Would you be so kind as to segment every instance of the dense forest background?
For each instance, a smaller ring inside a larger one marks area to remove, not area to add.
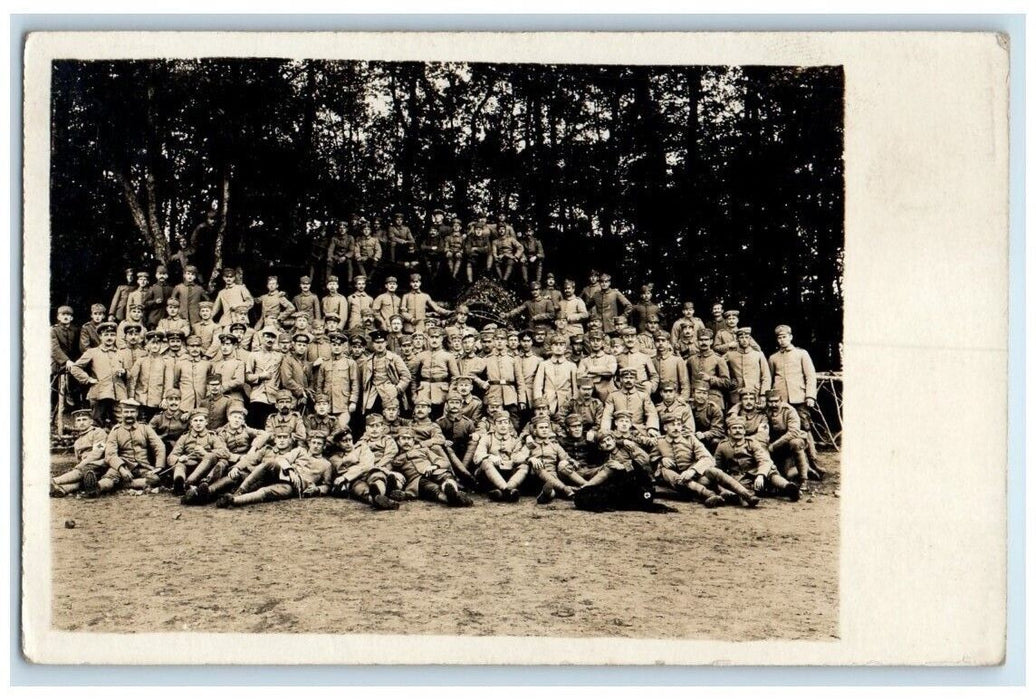
[[[156,61],[58,61],[52,73],[51,304],[72,303],[82,320],[91,301],[108,301],[127,264],[153,266],[176,253],[208,210],[220,211],[216,257],[244,268],[246,283],[258,294],[269,269],[287,275],[281,286],[295,293],[292,277],[309,268],[330,225],[356,211],[370,217],[400,210],[419,238],[429,209],[439,206],[467,221],[477,208],[531,223],[545,243],[549,268],[582,284],[590,267],[612,271],[618,288],[631,292],[648,281],[671,321],[682,299],[693,300],[704,318],[715,299],[740,310],[767,352],[773,348],[772,327],[787,321],[820,369],[839,369],[843,306],[843,73],[841,67],[689,66],[624,66],[216,59]]]

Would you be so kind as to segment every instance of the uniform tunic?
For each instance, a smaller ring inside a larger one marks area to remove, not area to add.
[[[195,361],[188,358],[177,361],[174,366],[174,380],[181,394],[180,408],[184,411],[188,411],[198,406],[201,399],[206,394],[208,377],[212,372],[212,365],[210,361],[202,359]]]
[[[283,324],[291,315],[296,309],[292,302],[288,300],[285,294],[281,289],[261,295],[257,300],[260,307],[260,313],[259,318],[255,325],[255,329],[261,329],[265,326],[267,317],[271,315],[276,314],[278,322]]]
[[[386,291],[380,294],[373,300],[372,307],[375,314],[375,318],[382,329],[388,330],[390,319],[393,315],[401,315],[401,312],[403,300],[400,296],[394,293]]]
[[[489,456],[497,457],[502,461],[497,467],[498,471],[505,472],[513,471],[515,467],[513,456],[521,447],[521,442],[516,435],[511,434],[503,438],[498,437],[494,432],[482,436],[476,448],[474,459],[475,464],[481,465]]]
[[[697,317],[692,316],[691,318],[681,317],[674,322],[671,332],[671,339],[675,347],[677,343],[681,342],[684,327],[690,327],[692,331],[692,335],[696,335],[697,331],[705,327],[703,322]]]
[[[349,313],[346,326],[349,331],[363,326],[363,312],[372,309],[373,303],[373,299],[365,292],[354,292],[348,296]]]
[[[221,459],[228,459],[230,455],[227,446],[219,435],[213,430],[206,429],[200,432],[189,430],[180,437],[169,454],[169,464],[174,463],[174,459],[189,458],[196,453],[206,456],[212,454]]]
[[[150,426],[137,423],[131,429],[121,424],[114,426],[108,436],[105,446],[105,461],[109,467],[117,469],[124,466],[132,469],[138,467],[156,467],[165,464],[166,448],[161,439]]]
[[[190,283],[183,282],[172,288],[171,297],[177,299],[180,305],[180,312],[193,327],[201,321],[200,310],[200,302],[210,299],[206,289],[196,282]]]
[[[396,354],[386,351],[382,356],[372,355],[364,360],[362,367],[362,374],[364,405],[365,410],[372,409],[378,396],[384,401],[401,400],[411,380],[412,376],[404,361]]]
[[[222,378],[221,393],[243,404],[247,401],[246,391],[247,387],[245,379],[246,363],[232,355],[224,359],[223,356],[212,362],[212,372]]]
[[[445,402],[445,397],[448,392],[450,380],[460,375],[461,371],[456,360],[452,354],[445,350],[426,350],[417,354],[409,368],[413,378],[417,383],[415,399],[423,399],[437,405]]]
[[[746,439],[738,443],[734,443],[729,437],[720,442],[716,449],[715,460],[718,468],[736,478],[752,478],[756,476],[766,476],[777,470],[767,451],[766,447],[753,440]]]
[[[705,381],[710,385],[709,394],[710,398],[721,410],[725,407],[726,393],[731,387],[730,373],[725,360],[710,349],[691,354],[687,361],[688,370],[692,381]]]
[[[250,402],[259,402],[271,405],[275,403],[276,395],[280,388],[280,367],[283,357],[280,352],[260,349],[252,353],[250,359],[246,363],[246,381],[251,386],[250,397]],[[266,378],[261,378],[264,374]]]
[[[591,303],[591,312],[600,318],[602,322],[602,331],[606,334],[612,333],[615,329],[615,318],[620,315],[627,315],[633,306],[622,293],[612,287],[606,290],[601,289],[594,296]]]
[[[79,339],[80,333],[78,328],[71,324],[67,325],[57,324],[51,327],[51,355],[52,359],[51,372],[56,373],[61,371],[72,358],[78,358],[80,354],[79,345]]]
[[[602,401],[606,400],[608,395],[616,389],[613,380],[617,370],[617,362],[614,356],[602,351],[598,354],[584,356],[578,363],[578,376],[593,376],[595,392]]]
[[[313,373],[312,365],[303,358],[298,357],[292,353],[288,353],[282,360],[280,367],[280,379],[282,388],[290,391],[296,400],[306,398],[306,391],[311,388]]]
[[[675,382],[678,397],[686,401],[690,399],[691,391],[690,379],[687,364],[683,359],[671,353],[668,357],[653,357],[653,363],[658,373],[660,385],[665,382]]]
[[[707,401],[700,406],[692,403],[691,408],[697,432],[705,434],[700,438],[703,442],[718,441],[725,437],[723,412],[713,402]]]
[[[359,369],[356,362],[346,355],[323,362],[316,373],[316,392],[327,394],[330,400],[332,414],[337,415],[348,412],[350,405],[358,405],[360,385]]]
[[[148,354],[136,361],[130,371],[128,381],[128,390],[132,397],[144,406],[155,408],[159,407],[166,391],[175,386],[174,365],[170,359],[161,355],[152,355]]]
[[[414,332],[424,332],[429,308],[439,314],[447,314],[447,310],[438,304],[425,292],[409,292],[403,295],[400,313],[408,325],[412,326]]]
[[[780,350],[769,357],[769,365],[773,378],[773,386],[781,395],[782,400],[792,405],[803,404],[808,399],[816,400],[817,392],[817,385],[815,368],[809,355],[805,350],[792,346],[785,350]]]
[[[604,408],[601,420],[601,430],[607,432],[612,429],[614,412],[626,411],[631,413],[634,426],[640,426],[657,430],[659,427],[657,411],[648,394],[645,392],[634,389],[629,391],[622,389],[611,392],[604,404]]]
[[[726,354],[724,358],[730,372],[733,385],[730,395],[732,404],[737,401],[741,389],[746,388],[760,396],[771,389],[771,381],[770,372],[765,358],[761,352],[750,348],[743,350],[739,347]]]
[[[339,293],[329,294],[321,298],[320,303],[320,308],[323,319],[332,314],[336,315],[343,324],[348,320],[348,302],[347,297]]]
[[[557,414],[560,408],[568,404],[578,392],[577,385],[577,368],[572,362],[562,359],[552,358],[542,362],[537,369],[533,384],[533,401],[542,398],[547,398],[550,414]]]
[[[212,318],[216,323],[220,323],[224,321],[223,314],[228,314],[235,308],[241,306],[246,306],[250,308],[254,305],[254,300],[251,294],[245,286],[240,284],[234,284],[221,290],[218,294],[213,307],[213,313]]]
[[[537,371],[539,366],[544,361],[541,357],[530,352],[527,354],[520,354],[516,359],[520,371],[526,388],[527,398],[531,396]]]
[[[557,310],[564,315],[567,321],[567,326],[566,331],[570,336],[575,335],[582,334],[584,329],[582,324],[589,316],[586,305],[581,298],[575,296],[568,298],[562,298],[555,303]]]
[[[180,436],[187,431],[188,427],[187,421],[183,420],[181,412],[178,410],[174,412],[164,411],[156,415],[149,421],[148,425],[170,449]]]
[[[693,434],[695,431],[695,424],[693,412],[689,404],[681,398],[676,398],[672,404],[667,404],[663,401],[656,404],[656,410],[658,414],[660,427],[664,426],[663,418],[670,416],[674,416],[678,421],[684,431]]]
[[[513,406],[520,403],[524,404],[528,403],[527,389],[525,383],[523,373],[519,364],[515,359],[505,354],[495,351],[484,359],[485,374],[489,385],[485,395],[486,401],[499,400],[503,406]]]
[[[299,413],[290,410],[286,415],[282,415],[279,411],[271,414],[267,417],[265,427],[266,432],[272,434],[278,429],[286,427],[290,432],[296,444],[299,445],[305,443],[308,434],[303,420]]]
[[[219,428],[216,432],[227,448],[228,452],[227,461],[232,465],[253,449],[258,449],[267,437],[267,433],[244,425],[238,429],[231,428],[229,424]]]
[[[115,376],[118,371],[126,371],[123,354],[114,346],[108,351],[100,347],[94,347],[87,350],[70,368],[71,375],[82,383],[87,384],[91,378],[97,379],[97,383],[91,385],[87,393],[87,399],[92,401],[108,399],[118,401],[127,397],[125,376]],[[89,368],[90,374],[86,372],[84,368]]]
[[[149,328],[155,328],[166,315],[166,305],[169,299],[173,297],[174,287],[166,283],[155,282],[148,288],[143,297],[146,325]],[[188,309],[181,303],[180,310],[184,318],[187,319]]]
[[[300,293],[293,298],[292,302],[295,307],[297,312],[306,313],[312,320],[318,320],[323,318],[320,300],[312,291]]]
[[[640,352],[634,351],[621,353],[615,356],[617,368],[615,373],[617,379],[622,369],[631,368],[637,371],[637,387],[650,394],[656,393],[659,382],[659,373],[650,357]]]
[[[766,414],[760,410],[754,410],[750,416],[744,411],[742,405],[739,403],[732,407],[728,413],[729,416],[739,416],[745,419],[746,425],[746,438],[758,441],[765,446],[769,446],[770,436],[769,426]]]
[[[716,466],[715,460],[703,443],[692,435],[679,435],[673,438],[663,435],[656,441],[651,457],[652,463],[661,466],[661,459],[671,459],[676,463],[673,470],[683,475],[690,470],[696,475],[701,474],[705,469]]]

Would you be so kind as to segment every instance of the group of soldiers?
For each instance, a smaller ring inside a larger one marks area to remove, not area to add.
[[[553,275],[523,267],[530,297],[479,330],[469,324],[470,312],[462,303],[451,309],[422,290],[422,276],[401,242],[391,254],[410,290],[399,296],[397,276],[385,275],[378,296],[368,295],[366,258],[343,257],[352,292],[339,292],[338,253],[331,247],[324,295],[314,293],[310,277],[298,278],[298,294],[289,299],[275,275],[266,280],[266,293],[254,298],[234,268],[222,270],[223,288],[211,299],[196,268],[186,264],[175,287],[163,265],[154,274],[130,269],[109,304],[93,304],[88,322],[76,327],[72,307],[59,306],[51,333],[53,377],[64,377],[74,389],[54,398],[58,412],[77,386],[86,405],[72,412],[76,466],[51,480],[51,496],[95,496],[120,489],[171,490],[187,505],[241,506],[271,500],[328,495],[358,500],[380,510],[396,509],[402,501],[420,498],[458,507],[471,506],[473,492],[509,503],[534,494],[538,503],[569,498],[641,471],[657,483],[711,507],[727,504],[755,507],[763,496],[796,499],[821,474],[810,429],[818,382],[808,352],[793,345],[790,326],[775,328],[776,351],[767,358],[736,310],[714,304],[707,322],[696,317],[693,302],[684,303],[681,316],[665,328],[650,285],[643,286],[635,303],[611,286],[610,274],[593,272],[579,294],[572,279],[557,286]],[[506,277],[528,248],[489,246],[487,256],[463,264],[497,266]]]

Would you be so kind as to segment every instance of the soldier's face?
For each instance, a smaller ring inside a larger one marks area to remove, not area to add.
[[[92,418],[88,415],[77,415],[74,419],[73,424],[75,432],[84,433],[92,426]]]
[[[437,350],[441,349],[442,345],[442,336],[436,335],[432,335],[428,337],[429,348],[432,350]]]
[[[123,424],[129,427],[135,425],[137,418],[137,408],[130,406],[122,406],[120,409],[120,413]]]
[[[607,290],[611,287],[611,279],[602,277],[600,280],[600,284],[603,290]]]
[[[127,344],[135,347],[140,345],[141,341],[141,337],[139,329],[135,329],[131,330],[127,330],[126,335],[126,340]]]
[[[526,336],[519,339],[519,345],[523,351],[530,351],[533,345],[533,341],[531,337]]]
[[[566,429],[569,436],[573,438],[581,438],[583,435],[583,427],[582,423],[566,423]]]
[[[361,277],[354,280],[354,287],[356,291],[361,292],[365,290],[366,286],[366,280]]]
[[[221,386],[218,381],[216,382],[210,382],[207,386],[208,394],[213,397],[218,396],[221,392]]]
[[[742,333],[737,335],[736,339],[739,347],[744,349],[749,347],[750,343],[750,337],[747,333]]]
[[[519,346],[519,341],[517,336],[509,336],[506,341],[506,347],[512,350],[517,350]]]
[[[658,351],[663,357],[669,355],[672,351],[672,347],[671,343],[667,341],[663,342],[659,341],[660,342],[656,342],[656,347]]]
[[[324,439],[321,437],[315,437],[308,440],[309,453],[312,455],[317,456],[322,454],[324,449]]]
[[[73,314],[66,312],[62,312],[57,315],[58,322],[63,325],[67,325],[71,323],[73,318]]]
[[[675,389],[668,388],[661,390],[660,394],[663,401],[667,403],[672,403],[676,397],[676,393]]]
[[[408,451],[414,447],[415,441],[414,437],[410,435],[404,434],[405,435],[400,435],[397,439],[400,449],[404,451]]]
[[[541,345],[545,342],[546,335],[545,331],[537,330],[534,334],[534,344]]]
[[[594,387],[592,385],[588,386],[584,385],[579,385],[579,393],[582,398],[587,399],[591,398],[593,394]]]
[[[712,308],[711,312],[714,318],[717,319],[722,318],[723,309],[721,304],[714,304]]]
[[[421,280],[411,280],[410,285],[411,289],[415,292],[419,291],[421,287]]]
[[[105,311],[93,311],[91,314],[92,321],[96,324],[103,322],[105,315]]]
[[[744,439],[746,434],[746,429],[744,425],[740,424],[735,424],[728,426],[728,432],[735,441],[740,441]]]
[[[235,412],[228,415],[228,423],[232,429],[239,429],[243,426],[245,422],[245,415],[239,412]]]
[[[541,422],[536,425],[535,429],[535,433],[538,438],[543,439],[549,438],[552,434],[551,428],[548,422]]]
[[[465,353],[470,353],[474,351],[475,345],[475,340],[473,336],[468,336],[463,338],[462,343],[462,348]]]
[[[344,351],[345,346],[343,342],[339,340],[340,341],[331,341],[331,351],[333,356],[337,357],[342,355]]]
[[[304,293],[309,292],[311,287],[311,283],[300,283],[300,291]]]
[[[190,271],[184,272],[184,281],[186,284],[190,284],[194,283],[196,279],[196,275]]]
[[[465,397],[471,394],[473,389],[472,383],[469,381],[462,381],[457,384],[456,388],[459,394]]]
[[[167,315],[174,318],[178,316],[179,312],[179,305],[169,304],[171,305],[167,305]]]
[[[296,341],[292,344],[295,354],[300,356],[305,354],[308,349],[308,344],[304,341]]]
[[[693,392],[692,397],[695,402],[699,404],[703,404],[707,401],[708,397],[708,392],[703,389],[695,389]]]
[[[234,352],[235,344],[229,341],[225,341],[221,343],[221,352],[223,356],[228,356]]]
[[[493,349],[497,350],[501,352],[506,349],[506,338],[498,338],[493,339],[492,345]]]
[[[614,438],[610,434],[600,441],[600,448],[605,452],[610,452],[614,450],[616,446],[616,442]]]
[[[125,277],[128,284],[133,284],[135,277],[135,270],[126,270]]]
[[[172,413],[178,410],[180,402],[180,398],[166,398],[165,401],[166,410],[171,413]]]
[[[726,318],[726,323],[728,328],[733,329],[737,327],[738,321],[737,317],[730,316]]]
[[[160,283],[164,283],[168,278],[167,272],[157,272],[156,275],[156,280]]]
[[[632,389],[636,386],[636,377],[630,374],[625,374],[620,378],[620,382],[623,388],[627,390]]]
[[[232,274],[227,274],[222,277],[226,286],[232,286],[235,282],[236,276]]]
[[[192,430],[196,432],[201,432],[206,428],[207,424],[207,418],[202,415],[196,415],[191,418],[190,423]]]
[[[291,348],[291,341],[287,339],[283,340],[279,340],[277,345],[279,352],[286,354]]]
[[[791,334],[784,332],[780,332],[776,337],[777,343],[780,348],[786,348],[790,346],[792,339]]]
[[[143,287],[147,286],[149,282],[149,278],[146,276],[137,276],[137,283],[139,287]]]
[[[278,398],[275,403],[276,408],[280,413],[285,414],[290,411],[292,406],[293,400],[289,398]]]
[[[495,431],[498,436],[501,436],[509,434],[512,428],[510,420],[508,416],[503,416],[496,419],[493,425]]]
[[[142,316],[142,309],[138,307],[135,307],[129,310],[129,316],[130,320],[135,321],[140,321]]]
[[[101,341],[105,346],[109,346],[114,344],[116,339],[116,333],[113,331],[106,331],[102,333],[101,332],[100,337]]]
[[[366,431],[367,434],[373,439],[379,439],[384,436],[386,429],[385,423],[377,422],[368,425]],[[386,413],[386,418],[388,418],[387,411]],[[390,420],[394,420],[394,416],[393,418]]]
[[[668,437],[672,438],[678,436],[681,431],[680,424],[676,421],[671,421],[666,424],[665,428],[665,432]]]
[[[364,351],[364,346],[362,343],[350,344],[350,351],[354,358],[358,358],[363,355]]]
[[[683,317],[689,319],[693,318],[694,312],[694,306],[685,306],[683,309]]]
[[[382,353],[386,351],[386,339],[375,339],[372,344],[374,351],[378,353]]]
[[[565,354],[567,347],[567,343],[563,342],[554,342],[551,346],[551,350],[554,355],[558,357],[562,356]]]
[[[461,408],[461,400],[454,398],[447,400],[446,405],[446,409],[448,413],[452,414],[456,414],[460,412]]]
[[[637,337],[632,334],[622,335],[622,342],[627,350],[631,351],[635,348],[637,341]]]
[[[632,420],[626,417],[621,417],[616,420],[615,423],[616,430],[624,433],[630,431],[632,427]]]
[[[314,408],[316,414],[323,416],[328,415],[330,410],[330,404],[326,401],[323,401],[315,403]]]
[[[604,342],[602,338],[594,337],[589,340],[589,346],[592,352],[596,353],[602,350],[604,346]]]
[[[685,327],[684,331],[681,332],[680,340],[686,345],[690,345],[694,344],[694,339],[693,330],[687,327]]]
[[[656,334],[659,329],[659,323],[656,321],[648,321],[646,325],[647,331],[652,335]]]
[[[756,396],[753,394],[743,394],[741,397],[741,403],[744,409],[748,411],[753,411],[756,407]]]
[[[339,283],[335,281],[327,282],[327,289],[330,294],[337,294],[339,289]]]
[[[430,414],[430,407],[426,404],[419,404],[414,407],[414,417],[419,420],[427,418]]]
[[[704,351],[710,348],[712,344],[712,339],[708,338],[698,338],[697,343],[697,347],[700,351]]]
[[[781,404],[781,398],[766,398],[766,406],[770,412],[776,412],[779,408]]]
[[[274,436],[274,445],[276,449],[282,451],[287,449],[292,444],[292,436],[289,434],[278,434]]]
[[[188,348],[188,353],[192,358],[197,359],[201,354],[201,345],[190,345]]]
[[[392,332],[396,333],[400,333],[403,328],[403,323],[401,319],[397,318],[393,318],[389,323],[389,327]]]
[[[207,306],[199,308],[199,315],[201,319],[207,321],[211,319],[212,315],[212,308]]]

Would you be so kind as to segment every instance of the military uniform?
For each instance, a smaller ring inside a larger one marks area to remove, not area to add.
[[[348,320],[346,324],[346,328],[351,331],[363,326],[363,312],[371,310],[373,305],[373,299],[364,291],[355,291],[348,296],[349,307]]]
[[[738,392],[743,388],[753,391],[758,397],[762,397],[771,387],[771,381],[770,372],[765,358],[762,353],[751,348],[743,349],[738,347],[726,353],[724,359],[729,369],[733,386],[730,395],[731,404],[736,401]]]
[[[86,395],[91,404],[95,424],[102,426],[114,421],[114,405],[127,397],[125,379],[127,372],[123,354],[116,348],[105,349],[101,346],[88,349],[69,367],[69,371],[76,380],[84,384],[91,384]],[[86,368],[91,371],[88,375]]]
[[[709,385],[709,398],[722,411],[726,406],[726,393],[731,387],[732,383],[726,361],[710,348],[690,355],[687,361],[688,371],[692,381],[706,381]]]
[[[543,361],[537,369],[533,384],[533,400],[543,398],[547,400],[551,414],[557,414],[562,407],[568,404],[578,392],[576,366],[568,360],[556,358],[552,358]]]

